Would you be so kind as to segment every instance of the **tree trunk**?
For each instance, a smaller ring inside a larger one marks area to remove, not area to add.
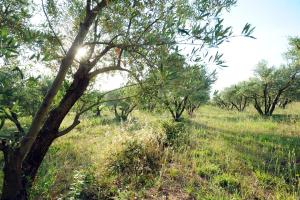
[[[2,200],[19,200],[28,199],[27,194],[28,190],[32,187],[32,184],[36,176],[38,170],[48,150],[53,142],[58,136],[60,126],[63,120],[69,112],[72,107],[76,102],[83,94],[87,87],[89,83],[88,72],[83,69],[79,69],[77,73],[75,74],[73,82],[61,101],[58,107],[51,111],[29,152],[22,163],[21,157],[18,157],[19,154],[15,153],[14,152],[13,157],[10,152],[4,153],[6,160],[4,170],[4,183],[2,191]]]
[[[97,106],[96,112],[96,116],[99,117],[101,116],[101,109],[98,107]]]
[[[3,168],[4,175],[4,179],[2,191],[2,195],[1,200],[26,200],[28,199],[27,192],[24,181],[24,175],[22,171],[22,161],[21,156],[18,150],[10,149],[6,149],[4,155],[4,170]]]
[[[113,107],[114,111],[115,119],[120,120],[120,115],[118,113],[117,107],[115,104]]]
[[[286,99],[282,106],[283,109],[286,109],[286,107],[289,102],[289,101],[290,100]]]
[[[254,106],[256,110],[257,110],[260,115],[264,115],[264,114],[258,102],[257,103],[257,99],[255,99],[255,103]]]

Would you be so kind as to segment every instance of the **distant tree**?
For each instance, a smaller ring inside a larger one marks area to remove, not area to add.
[[[187,112],[190,117],[192,117],[194,116],[194,112],[203,104],[207,103],[209,100],[209,90],[203,89],[202,91],[200,90],[196,93],[192,95],[188,98],[188,101],[186,107]]]
[[[300,72],[300,38],[290,38],[290,47],[286,54],[285,54],[288,61],[287,65],[282,65],[278,67],[269,67],[267,61],[264,60],[258,63],[255,70],[255,77],[251,78],[247,81],[230,87],[225,89],[220,93],[215,93],[214,95],[213,102],[220,107],[229,109],[234,108],[242,112],[249,102],[253,103],[254,107],[260,115],[267,116],[271,116],[278,105],[279,107],[285,108],[287,104],[293,101],[299,100]]]
[[[246,83],[242,82],[240,83],[224,89],[221,94],[223,101],[227,102],[227,106],[231,105],[230,106],[240,112],[243,112],[249,103],[249,98],[245,93],[245,84]]]
[[[293,66],[297,68],[300,64],[300,38],[298,37],[293,37],[289,38],[289,46],[290,46],[288,50],[285,54],[285,58],[288,60],[288,64]],[[300,79],[298,78],[297,78],[294,83],[292,86],[291,84],[291,88],[284,93],[280,99],[279,104],[279,105],[281,108],[285,108],[287,105],[288,104],[294,101],[299,101],[300,99]]]
[[[212,104],[217,106],[222,109],[231,110],[233,109],[233,105],[229,102],[225,100],[221,93],[222,92],[216,91],[214,91],[212,100]]]
[[[299,78],[300,66],[282,66],[278,68],[272,67],[268,67],[266,62],[264,61],[259,63],[256,69],[256,78],[252,80],[252,84],[251,95],[254,102],[254,106],[260,115],[271,116],[279,102],[281,97],[288,91],[289,91]]]
[[[170,113],[175,121],[180,121],[181,117],[183,113],[187,108],[190,115],[192,115],[194,110],[200,106],[200,104],[205,102],[209,99],[208,96],[210,89],[211,85],[215,80],[215,73],[208,73],[207,69],[203,66],[195,65],[190,65],[186,63],[184,57],[176,52],[169,54],[165,52],[167,54],[162,54],[162,59],[159,64],[160,68],[157,70],[149,74],[149,82],[157,89],[157,93],[155,97],[157,102],[163,105]]]
[[[119,121],[127,121],[128,117],[137,106],[138,105],[136,96],[140,95],[136,92],[138,92],[137,87],[129,87],[127,88],[122,88],[124,89],[114,91],[107,95],[107,100],[106,105],[111,106],[115,116],[115,118]]]
[[[280,97],[279,104],[278,104],[280,108],[285,109],[287,105],[291,103],[296,101],[300,101],[300,79],[299,79],[295,82],[296,83],[292,85],[289,90],[288,90]]]

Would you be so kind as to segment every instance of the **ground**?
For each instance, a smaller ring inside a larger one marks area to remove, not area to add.
[[[153,114],[142,111],[135,111],[128,122],[115,122],[108,109],[102,117],[86,116],[75,130],[69,134],[57,140],[48,153],[41,167],[31,195],[31,199],[157,199],[207,199],[296,199],[300,199],[300,103],[294,103],[285,110],[278,109],[272,118],[263,118],[256,114],[254,110],[250,109],[244,113],[224,110],[208,105],[201,107],[192,119],[185,115],[183,121],[179,123],[170,122],[168,113]],[[67,119],[65,126],[70,123]]]

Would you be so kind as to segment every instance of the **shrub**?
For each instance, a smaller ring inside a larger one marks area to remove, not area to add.
[[[121,185],[121,187],[125,185],[130,185],[134,188],[140,188],[152,184],[155,177],[158,174],[161,167],[161,153],[158,147],[153,143],[148,141],[144,145],[135,140],[133,141],[125,142],[123,150],[112,155],[112,159],[109,164],[109,170],[111,174],[117,176],[118,181]]]
[[[230,193],[240,192],[239,191],[241,186],[239,182],[236,178],[231,175],[227,174],[223,174],[215,177],[215,181],[217,184],[218,185]]]
[[[276,187],[279,187],[284,185],[284,181],[283,180],[279,178],[263,172],[257,171],[255,171],[255,175],[257,178],[261,187],[263,187],[267,189],[272,189]]]
[[[205,165],[197,168],[196,170],[197,174],[203,178],[209,179],[211,178],[220,172],[220,170],[218,166],[213,164],[207,164],[209,165]]]
[[[66,199],[71,200],[99,200],[97,199],[105,200],[109,200],[113,198],[117,193],[117,189],[114,184],[114,179],[113,181],[112,177],[106,176],[100,179],[95,177],[94,171],[93,171],[89,168],[85,168],[85,169],[78,171],[80,170],[75,170],[73,177],[73,179],[68,190],[65,194],[61,194],[58,200],[62,200]]]
[[[183,140],[184,138],[185,128],[184,123],[180,122],[168,121],[164,121],[162,124],[163,131],[165,135],[165,146],[175,146],[180,144],[180,140]]]

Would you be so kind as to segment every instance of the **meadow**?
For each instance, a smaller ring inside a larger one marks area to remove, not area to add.
[[[84,116],[80,125],[69,134],[58,139],[51,147],[40,169],[30,195],[30,199],[168,199],[172,200],[193,199],[213,200],[230,199],[300,199],[300,103],[294,103],[284,110],[279,108],[272,118],[263,118],[250,109],[242,113],[220,109],[209,105],[200,107],[193,118],[185,116],[182,122],[173,123],[167,113],[151,113],[143,111],[134,111],[130,118],[127,122],[118,122],[114,120],[110,110],[106,110],[102,117]],[[71,119],[64,122],[65,127]]]

